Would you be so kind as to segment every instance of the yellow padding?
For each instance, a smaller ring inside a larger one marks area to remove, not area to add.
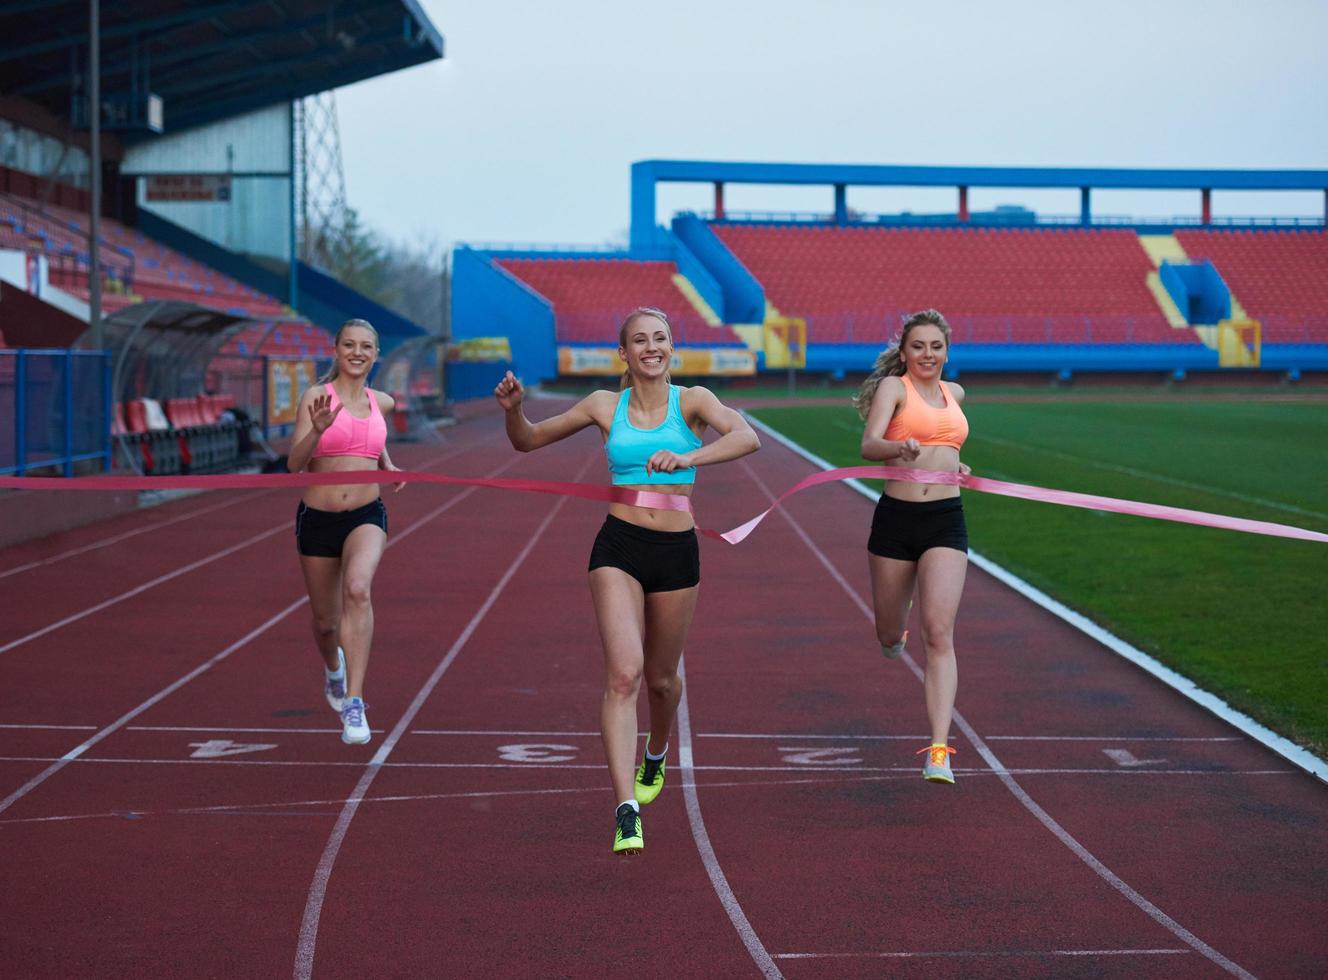
[[[685,276],[678,274],[673,274],[672,280],[676,287],[684,296],[696,311],[709,326],[718,326],[722,324],[722,320],[709,305]]]
[[[1259,321],[1248,319],[1221,320],[1217,327],[1219,362],[1220,367],[1259,367],[1261,360],[1261,325]]]

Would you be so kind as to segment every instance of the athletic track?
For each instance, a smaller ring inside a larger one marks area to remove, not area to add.
[[[374,588],[378,631],[368,681],[372,744],[346,747],[324,699],[291,535],[296,496],[286,492],[199,495],[8,550],[1,558],[0,712],[0,975],[16,977],[1167,977],[1328,975],[1328,788],[972,567],[957,634],[961,673],[955,787],[926,784],[918,773],[926,726],[917,663],[882,661],[870,626],[864,544],[872,504],[838,485],[800,494],[739,547],[704,541],[702,593],[685,660],[687,687],[663,796],[644,811],[645,854],[624,860],[610,854],[613,805],[597,731],[601,660],[583,571],[602,507],[543,496],[418,486],[388,497],[392,536]],[[477,412],[436,444],[396,448],[399,464],[463,475],[602,480],[603,456],[592,433],[525,457],[509,450],[497,412]],[[770,439],[755,457],[701,472],[696,502],[704,524],[727,529],[811,469]]]

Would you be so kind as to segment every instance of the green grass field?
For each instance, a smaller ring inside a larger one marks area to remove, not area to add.
[[[1025,501],[968,491],[965,496],[971,547],[1321,757],[1328,756],[1328,546]],[[965,405],[972,431],[961,455],[977,475],[1048,487],[1128,498],[1328,531],[1328,404],[1272,402],[1254,396],[1227,401],[1058,398],[1047,393],[1035,400],[985,401],[981,390],[970,393]],[[757,409],[755,416],[837,466],[857,465],[861,423],[851,407],[782,407]]]

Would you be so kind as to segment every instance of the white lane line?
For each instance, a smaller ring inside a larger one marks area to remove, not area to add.
[[[440,680],[569,498],[561,497],[510,565],[425,683],[374,756],[336,821],[314,874],[305,906],[295,957],[293,976],[299,980],[307,980],[312,976],[321,911],[335,861],[364,795],[382,768],[391,752]],[[576,479],[580,479],[588,467],[589,462],[578,471]]]
[[[1117,637],[1082,615],[1049,596],[978,553],[970,552],[970,561],[1001,582],[1119,655],[1140,667],[1178,693],[1199,705],[1245,734],[1321,780],[1328,781],[1328,760],[1321,759],[1236,709],[1217,696],[1201,688],[1193,681]]]
[[[1063,741],[1104,742],[1192,743],[1227,743],[1245,741],[1239,736],[1207,737],[1137,736],[1119,736],[1113,735],[1091,736],[1043,736],[1014,735],[1010,736],[986,736],[986,741],[1012,741],[1016,742],[1035,741]]]
[[[1033,950],[993,951],[962,950],[950,951],[904,951],[811,953],[807,952],[774,954],[775,958],[803,960],[814,959],[870,959],[874,958],[895,959],[953,958],[960,959],[1013,958],[1080,957],[1180,955],[1189,955],[1192,951],[1188,949],[1170,948],[1152,949],[1060,950]]]
[[[679,743],[679,764],[687,813],[695,843],[713,887],[729,919],[762,975],[770,980],[783,977],[781,972],[760,940],[743,911],[724,874],[707,832],[701,813],[695,778],[695,769],[684,666],[680,658],[678,672],[684,686],[677,712]]]
[[[1051,736],[1011,735],[1007,736],[986,736],[986,741],[1008,741],[1017,742],[1040,741],[1102,743],[1135,742],[1158,743],[1237,743],[1245,741],[1239,736],[1206,737],[1150,736]],[[931,737],[927,734],[899,735],[813,733],[789,733],[781,734],[705,732],[692,735],[698,739],[712,738],[738,740],[835,740],[868,742],[885,741],[905,741],[912,742]],[[315,728],[203,726],[132,725],[125,730],[139,732],[174,732],[230,734],[339,734],[340,727]],[[429,736],[498,737],[602,738],[598,731],[470,730],[414,729],[407,734]],[[96,725],[0,724],[0,730],[96,730]]]
[[[1005,786],[1028,811],[1064,845],[1099,876],[1156,923],[1166,929],[1183,942],[1226,971],[1245,980],[1254,980],[1250,973],[1193,934],[1117,876],[1072,836],[1022,788],[958,710],[953,713],[954,721]],[[787,510],[780,511],[784,518],[863,614],[869,622],[874,622],[874,612],[845,579],[825,554]],[[905,652],[901,660],[920,681],[925,677],[923,670],[909,653]],[[747,468],[768,499],[773,502],[774,495],[746,460],[741,460],[742,465]]]
[[[198,807],[175,808],[157,811],[149,810],[124,809],[94,813],[53,815],[0,820],[0,825],[8,825],[133,817],[137,818],[166,815],[200,815],[269,809],[292,809],[346,805],[351,797],[329,799],[223,804]],[[393,802],[424,802],[480,798],[525,797],[531,795],[556,795],[590,793],[603,794],[602,783],[590,786],[569,788],[531,788],[507,790],[456,791],[452,792],[362,797],[361,804]],[[784,786],[836,784],[887,781],[895,777],[873,777],[859,780],[827,779],[788,779],[753,781],[706,782],[706,789],[729,788],[747,790],[754,786]],[[580,767],[602,771],[602,766]],[[908,779],[914,778],[915,773],[910,769]]]
[[[0,654],[99,612],[166,582],[244,549],[249,546],[283,531],[290,532],[291,522],[286,521],[230,547],[164,574],[134,588],[12,641],[0,647]],[[434,459],[421,468],[428,468],[464,450],[457,450]]]
[[[1018,593],[1149,673],[1180,694],[1194,702],[1253,739],[1320,779],[1328,782],[1328,761],[1318,757],[1229,705],[1223,700],[1139,649],[1127,643],[1081,614],[1064,605],[979,553],[970,550],[969,558],[972,563]],[[756,418],[748,417],[751,424],[823,471],[834,468],[832,464],[807,450]],[[880,495],[858,480],[844,480],[845,484],[874,503]]]
[[[62,619],[41,629],[31,632],[0,647],[1,654],[117,604],[192,571],[233,554],[278,533],[289,530],[289,524],[283,524],[250,537],[234,545],[159,576],[139,586]]]
[[[264,734],[268,733],[285,734],[340,734],[342,730],[341,726],[324,728],[296,728],[205,726],[144,726],[129,726],[126,730],[137,732],[168,732],[191,733],[236,734]]]
[[[42,559],[29,562],[0,572],[0,579],[37,568],[51,565],[70,558],[119,543],[145,533],[156,530],[211,513],[247,500],[252,500],[257,496],[268,494],[276,491],[267,490],[255,495],[238,495],[210,506],[190,510],[171,518],[151,523],[138,528]]]
[[[1212,777],[1296,775],[1297,769],[1243,770],[1111,768],[1010,768],[965,770],[966,777],[1010,775],[1078,775],[1135,776],[1182,775]],[[293,767],[357,767],[365,764],[357,761],[272,760],[220,757],[180,758],[96,757],[81,756],[68,760],[88,764],[141,765],[199,765]],[[917,766],[788,765],[735,765],[713,764],[692,767],[698,772],[770,772],[901,773],[918,774]],[[536,770],[569,769],[602,770],[603,764],[512,762],[381,762],[383,768],[418,769],[513,769]],[[56,762],[66,757],[30,756],[0,756],[0,762]]]
[[[303,596],[245,636],[160,691],[103,729],[24,784],[0,802],[0,813],[4,812],[18,800],[55,774],[71,761],[79,760],[83,753],[121,728],[172,693],[226,658],[232,653],[269,629],[296,609],[308,602],[307,596]],[[386,547],[391,548],[419,528],[467,497],[477,489],[473,487],[465,490],[416,521],[389,541]],[[514,459],[492,471],[489,476],[496,476],[514,464]]]
[[[82,754],[181,687],[227,657],[252,639],[260,635],[308,600],[302,597],[228,647],[160,691],[66,754],[0,801],[0,813],[4,812],[18,800],[54,775],[70,762],[79,759]]]
[[[0,725],[0,729],[9,730],[32,731],[52,730],[59,731],[81,731],[88,730],[95,731],[98,727],[94,725],[65,725],[43,724],[21,724],[8,723]]]
[[[1162,474],[1076,455],[1016,441],[979,434],[970,435],[974,439],[1002,446],[1040,454],[1094,468],[1118,473],[1153,482],[1201,492],[1207,495],[1235,500],[1266,508],[1327,520],[1328,514],[1292,505],[1180,479]]]

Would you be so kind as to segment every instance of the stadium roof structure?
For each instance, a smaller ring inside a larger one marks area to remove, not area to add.
[[[443,57],[444,41],[416,0],[357,0],[352,4],[323,0],[207,0],[182,4],[172,0],[103,0],[100,6],[102,104],[139,103],[150,92],[163,100],[164,132],[176,131],[359,81]],[[88,56],[89,21],[87,0],[17,0],[0,5],[0,92],[37,103],[58,117],[75,116]],[[118,133],[126,143],[153,135],[149,128]]]
[[[717,203],[722,201],[722,185],[729,183],[820,185],[835,187],[835,220],[844,221],[847,214],[845,191],[846,186],[948,186],[958,188],[963,196],[960,210],[965,210],[968,187],[1033,188],[1078,188],[1082,194],[1082,221],[1090,223],[1089,192],[1098,189],[1197,190],[1207,199],[1212,190],[1323,191],[1328,196],[1328,170],[1259,170],[991,167],[772,163],[670,160],[653,159],[636,162],[631,167],[631,241],[633,248],[647,247],[654,241],[656,216],[656,184],[663,182],[713,183],[717,190]]]

